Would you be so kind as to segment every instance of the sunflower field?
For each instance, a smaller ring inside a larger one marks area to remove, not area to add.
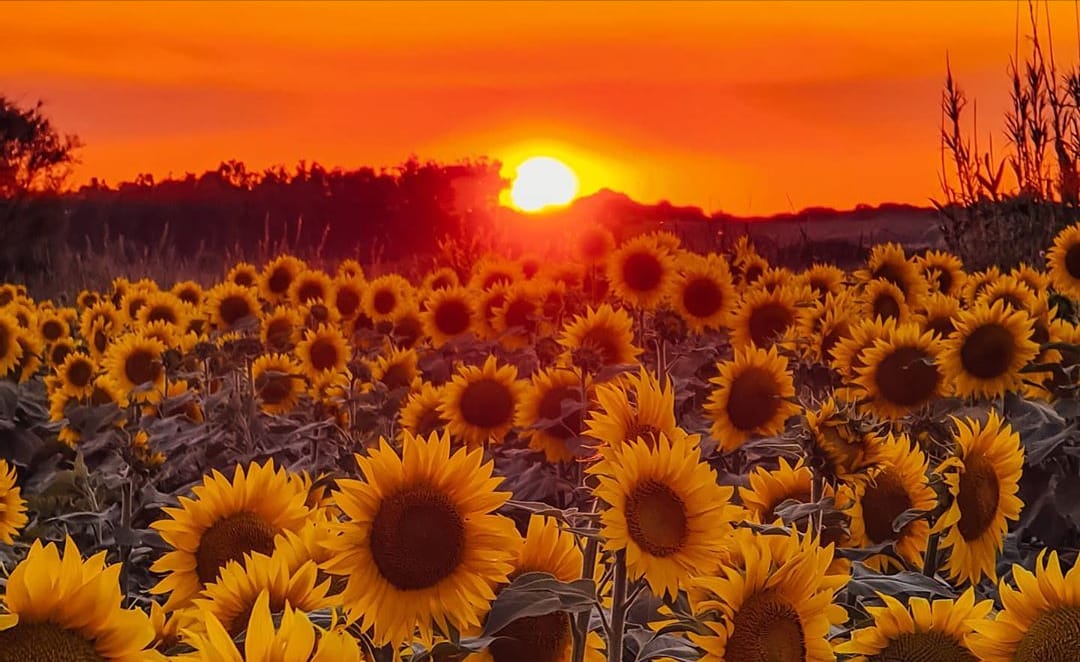
[[[800,273],[769,264],[744,237],[723,253],[698,254],[664,231],[617,240],[601,227],[582,229],[561,255],[484,256],[465,268],[436,263],[428,273],[388,273],[348,260],[322,270],[286,254],[258,267],[240,262],[214,284],[117,279],[103,291],[80,291],[73,307],[31,299],[19,284],[0,285],[0,662],[129,662],[157,660],[224,662],[535,662],[708,661],[1073,662],[1080,658],[1080,334],[1080,223],[1059,234],[1042,264],[968,272],[956,256],[936,250],[910,256],[897,244],[877,245],[856,271],[822,263]]]

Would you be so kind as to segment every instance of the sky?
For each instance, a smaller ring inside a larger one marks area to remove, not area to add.
[[[0,58],[0,93],[25,104],[41,99],[57,125],[85,142],[75,182],[95,176],[114,184],[146,171],[159,177],[213,169],[222,160],[239,159],[256,168],[314,160],[331,167],[393,166],[410,155],[450,162],[486,155],[512,166],[532,155],[555,156],[577,171],[583,193],[611,187],[645,203],[663,200],[737,214],[770,214],[821,205],[842,208],[886,202],[925,204],[939,193],[939,107],[947,53],[967,96],[977,99],[980,140],[1003,144],[1003,113],[1008,103],[1007,63],[1016,50],[1017,2],[927,2],[436,2],[48,3],[0,2],[5,24],[4,58]],[[1076,2],[1050,2],[1049,12],[1059,65],[1077,60]]]

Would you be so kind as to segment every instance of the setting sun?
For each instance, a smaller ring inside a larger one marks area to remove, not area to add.
[[[524,211],[533,212],[549,207],[568,204],[578,194],[579,184],[577,176],[566,164],[554,158],[543,156],[538,156],[527,159],[517,167],[515,178],[510,191],[510,197],[513,205]]]

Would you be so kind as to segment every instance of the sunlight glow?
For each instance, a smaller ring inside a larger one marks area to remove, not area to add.
[[[515,207],[527,212],[535,212],[553,206],[565,205],[572,201],[579,191],[579,182],[575,173],[564,163],[554,158],[545,156],[536,156],[526,160],[517,167],[514,181],[510,190],[510,198]]]

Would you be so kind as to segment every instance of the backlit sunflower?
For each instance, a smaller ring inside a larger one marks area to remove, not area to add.
[[[286,298],[293,304],[306,304],[316,301],[327,302],[331,300],[331,294],[333,290],[333,283],[331,278],[323,271],[316,269],[305,269],[294,278],[289,287]]]
[[[226,332],[237,330],[248,325],[253,329],[260,311],[260,306],[254,289],[245,287],[234,283],[226,282],[211,288],[206,294],[204,309],[208,318],[213,326],[219,331]]]
[[[5,310],[0,310],[0,376],[9,374],[18,366],[23,354],[23,349],[17,340],[24,334],[14,317]]]
[[[163,322],[169,325],[182,329],[186,328],[188,319],[193,312],[190,307],[170,292],[160,291],[148,295],[144,304],[137,313],[137,320],[141,326],[156,322]]]
[[[1075,565],[1063,573],[1057,551],[1044,550],[1039,553],[1033,573],[1019,565],[1014,565],[1012,575],[1017,588],[1012,588],[1003,579],[999,585],[999,594],[1003,609],[997,613],[993,620],[973,620],[968,623],[976,631],[967,639],[967,645],[981,662],[1073,662],[1080,647],[1080,566]]]
[[[495,490],[502,479],[492,476],[493,462],[483,463],[482,449],[452,451],[448,434],[425,439],[404,435],[402,458],[383,440],[379,448],[355,459],[366,481],[339,480],[335,500],[348,519],[334,526],[339,534],[324,543],[333,556],[323,565],[328,572],[349,577],[341,598],[352,618],[361,622],[362,629],[372,629],[375,645],[408,642],[418,629],[422,640],[431,641],[434,627],[443,632],[477,626],[495,594],[495,587],[508,579],[521,542],[512,520],[494,513],[511,495]]]
[[[575,255],[586,265],[596,265],[604,263],[614,249],[616,244],[614,237],[608,229],[598,225],[587,225],[577,236],[575,242]]]
[[[865,268],[856,272],[855,276],[863,281],[884,280],[898,287],[903,293],[908,304],[915,305],[928,289],[917,265],[907,257],[902,246],[896,243],[877,244],[872,249]]]
[[[908,510],[932,511],[937,505],[937,496],[927,480],[927,458],[917,446],[913,446],[906,435],[896,438],[890,437],[877,447],[878,468],[871,470],[869,482],[856,484],[854,503],[849,512],[851,517],[850,532],[853,546],[868,547],[891,542],[897,554],[913,566],[921,567],[931,528],[925,518],[919,518],[907,523],[898,531],[894,531],[894,520]],[[879,554],[864,560],[867,567],[880,571],[896,562],[889,557]]]
[[[568,444],[582,436],[584,411],[572,411],[576,407],[586,408],[588,403],[582,403],[582,381],[580,372],[573,369],[554,367],[533,373],[530,385],[523,392],[515,424],[521,429],[521,436],[529,441],[529,447],[535,451],[543,452],[547,461],[552,463],[573,461],[576,456],[575,449]]]
[[[997,397],[1020,386],[1022,381],[1020,370],[1038,355],[1038,346],[1032,341],[1033,321],[1026,312],[1008,309],[1003,302],[999,301],[992,306],[979,305],[960,312],[955,322],[955,331],[944,341],[941,357],[941,369],[953,387],[953,393],[960,397],[980,396]]]
[[[272,304],[282,303],[286,300],[289,289],[293,281],[306,267],[302,260],[290,255],[280,255],[265,266],[259,277],[258,287],[262,297]]]
[[[652,444],[662,435],[671,440],[681,440],[688,435],[678,427],[675,415],[675,391],[670,380],[665,378],[663,383],[642,367],[637,374],[627,373],[618,382],[598,385],[595,392],[596,406],[589,411],[589,416],[585,423],[585,434],[606,447],[613,447],[643,439],[646,444]]]
[[[322,325],[315,330],[306,330],[303,338],[296,347],[296,354],[300,361],[304,373],[313,381],[328,373],[338,373],[344,370],[350,359],[350,349],[346,339],[338,327]]]
[[[739,509],[729,504],[734,489],[718,485],[714,470],[705,462],[700,461],[697,448],[687,439],[670,441],[661,434],[653,445],[636,441],[612,447],[602,459],[587,470],[600,481],[593,494],[609,506],[601,514],[601,530],[605,549],[611,552],[625,550],[628,576],[633,579],[644,577],[655,595],[674,597],[681,587],[686,587],[692,577],[711,573],[716,570],[724,534],[739,515]]]
[[[260,322],[260,339],[268,351],[282,353],[291,351],[299,340],[302,327],[302,321],[294,308],[283,306],[279,306],[262,316]]]
[[[724,566],[716,576],[699,577],[695,582],[695,590],[701,597],[694,601],[694,610],[704,616],[708,634],[689,634],[691,641],[704,650],[703,662],[831,662],[836,658],[828,637],[831,628],[847,621],[847,612],[842,606],[833,603],[834,596],[846,581],[846,577],[828,574],[833,555],[830,547],[822,550],[807,547],[797,551],[782,552],[765,542],[741,548],[741,567]],[[785,538],[785,536],[757,536],[761,538]]]
[[[716,255],[684,260],[677,274],[673,281],[669,297],[674,308],[683,318],[691,330],[697,333],[701,333],[708,329],[717,329],[727,326],[729,319],[737,300],[736,292],[728,266],[722,257]]]
[[[328,300],[331,306],[343,320],[352,320],[363,312],[363,304],[365,285],[361,278],[350,278],[338,275],[333,282],[333,288]]]
[[[182,301],[195,308],[201,308],[204,294],[200,284],[191,280],[186,280],[175,283],[170,291],[178,298]]]
[[[995,580],[998,554],[1002,548],[1009,520],[1017,521],[1024,503],[1016,495],[1022,470],[1024,454],[1019,435],[992,410],[985,425],[973,420],[957,421],[956,450],[958,462],[946,466],[945,479],[953,498],[950,508],[938,521],[937,529],[946,533],[941,540],[941,548],[950,548],[949,558],[944,568],[952,579],[977,584],[984,575]]]
[[[422,286],[424,290],[432,291],[458,287],[460,284],[460,279],[456,271],[449,267],[440,267],[426,274],[422,282]]]
[[[647,309],[655,308],[663,299],[670,288],[675,273],[673,260],[669,252],[658,244],[654,238],[640,236],[625,242],[609,256],[606,266],[607,278],[616,297],[628,306]]]
[[[439,411],[442,401],[441,387],[434,386],[429,383],[424,382],[419,389],[408,396],[399,413],[398,421],[402,430],[416,436],[425,438],[434,433],[441,433],[445,428],[448,422]]]
[[[508,286],[519,281],[524,278],[521,267],[517,262],[494,256],[485,256],[474,265],[471,277],[468,282],[468,289],[475,291],[487,290],[497,286]]]
[[[473,332],[480,338],[490,339],[496,337],[493,325],[496,312],[505,302],[509,286],[500,284],[483,291],[476,299],[476,306],[477,314]]]
[[[916,262],[923,278],[927,281],[931,291],[948,296],[959,296],[963,289],[966,275],[962,261],[954,255],[948,252],[931,250],[916,258]]]
[[[26,505],[21,497],[21,489],[16,485],[17,477],[14,467],[8,465],[5,460],[0,459],[0,543],[10,546],[14,544],[14,537],[18,534],[19,530],[27,524]],[[0,616],[1,623],[4,616]]]
[[[56,374],[60,388],[63,392],[72,398],[80,399],[89,397],[94,387],[94,380],[98,372],[97,364],[91,357],[81,352],[72,352],[65,358],[63,363],[56,370]]]
[[[630,316],[623,310],[605,304],[596,309],[589,307],[586,314],[577,316],[565,326],[558,339],[560,344],[567,350],[564,360],[566,364],[579,363],[573,359],[576,354],[590,354],[596,360],[597,368],[634,363],[642,350],[633,344],[633,322]]]
[[[448,422],[447,429],[457,440],[470,446],[485,444],[489,442],[500,443],[513,424],[524,386],[517,379],[517,369],[512,365],[498,365],[494,356],[489,356],[481,367],[467,365],[459,367],[453,379],[443,387],[440,414]]]
[[[891,282],[879,279],[875,279],[867,282],[861,294],[862,306],[862,313],[869,319],[895,320],[898,324],[907,321],[910,311],[903,291]]]
[[[756,287],[745,292],[732,320],[731,344],[734,348],[746,347],[752,344],[761,348],[770,348],[798,323],[800,315],[798,304],[807,298],[808,291],[800,288],[782,287],[770,291]]]
[[[460,338],[473,331],[477,322],[477,312],[473,295],[465,288],[448,286],[440,289],[432,290],[425,300],[425,309],[420,313],[424,331],[435,347],[440,347],[453,339]]]
[[[828,294],[839,295],[845,286],[844,282],[846,277],[844,271],[834,265],[829,264],[815,263],[801,275],[802,282],[812,290],[815,296],[820,300],[824,300]]]
[[[505,300],[494,312],[491,322],[492,329],[501,346],[511,350],[518,349],[531,344],[539,329],[539,324],[542,313],[541,305],[543,301],[537,284],[532,281],[522,281],[507,287]]]
[[[863,353],[864,366],[859,368],[856,383],[866,391],[868,397],[867,408],[882,419],[896,420],[940,397],[943,387],[943,378],[937,364],[939,357],[939,343],[930,332],[922,332],[915,324],[902,324],[886,339],[879,339]]]
[[[375,322],[393,322],[400,308],[405,305],[412,295],[412,287],[407,280],[396,274],[387,274],[370,281],[365,292],[364,309],[367,316]]]
[[[419,358],[415,350],[409,349],[390,348],[388,353],[382,353],[373,361],[367,361],[371,372],[371,381],[384,384],[389,391],[403,388],[411,390],[419,386],[422,380],[417,366]]]
[[[280,354],[266,354],[256,359],[252,364],[253,387],[261,409],[267,413],[280,414],[292,411],[304,389],[304,379],[301,366],[290,355]]]
[[[767,350],[752,346],[744,347],[736,346],[733,359],[718,364],[719,374],[709,381],[718,386],[710,393],[704,412],[712,420],[711,433],[726,452],[734,451],[754,435],[767,436],[781,432],[787,419],[800,411],[800,406],[791,401],[795,396],[793,377],[789,371],[787,359],[779,354],[774,346]]]
[[[887,594],[878,593],[878,598],[885,604],[865,608],[873,620],[872,625],[852,631],[850,640],[837,645],[837,652],[851,656],[852,662],[877,662],[886,660],[902,662],[928,660],[955,662],[976,662],[976,657],[965,642],[974,631],[971,623],[985,620],[994,606],[991,600],[976,601],[974,589],[968,589],[957,599],[935,599],[932,603],[923,597],[911,597],[906,604]]]
[[[102,363],[106,378],[116,393],[120,394],[124,404],[130,401],[153,403],[159,402],[164,392],[165,376],[162,355],[166,349],[165,345],[158,340],[135,332],[126,334],[110,344],[105,353]]]
[[[1076,223],[1063,230],[1055,237],[1052,248],[1048,252],[1046,257],[1048,273],[1055,290],[1073,300],[1080,299],[1080,223]]]
[[[996,301],[1003,301],[1008,308],[1030,312],[1035,310],[1039,303],[1039,298],[1036,292],[1030,289],[1026,283],[1010,275],[1003,275],[982,289],[975,302],[977,304],[984,304],[991,307]]]
[[[232,480],[215,470],[193,489],[194,498],[179,497],[179,507],[162,508],[167,517],[158,520],[151,525],[172,549],[154,563],[151,569],[158,573],[168,573],[150,592],[155,595],[170,594],[163,608],[167,611],[187,606],[206,584],[214,582],[229,561],[243,561],[244,555],[253,552],[272,555],[275,537],[284,530],[298,531],[306,522],[309,512],[305,504],[307,490],[283,469],[275,469],[271,460],[260,466],[253,462],[246,470],[237,464]]]

